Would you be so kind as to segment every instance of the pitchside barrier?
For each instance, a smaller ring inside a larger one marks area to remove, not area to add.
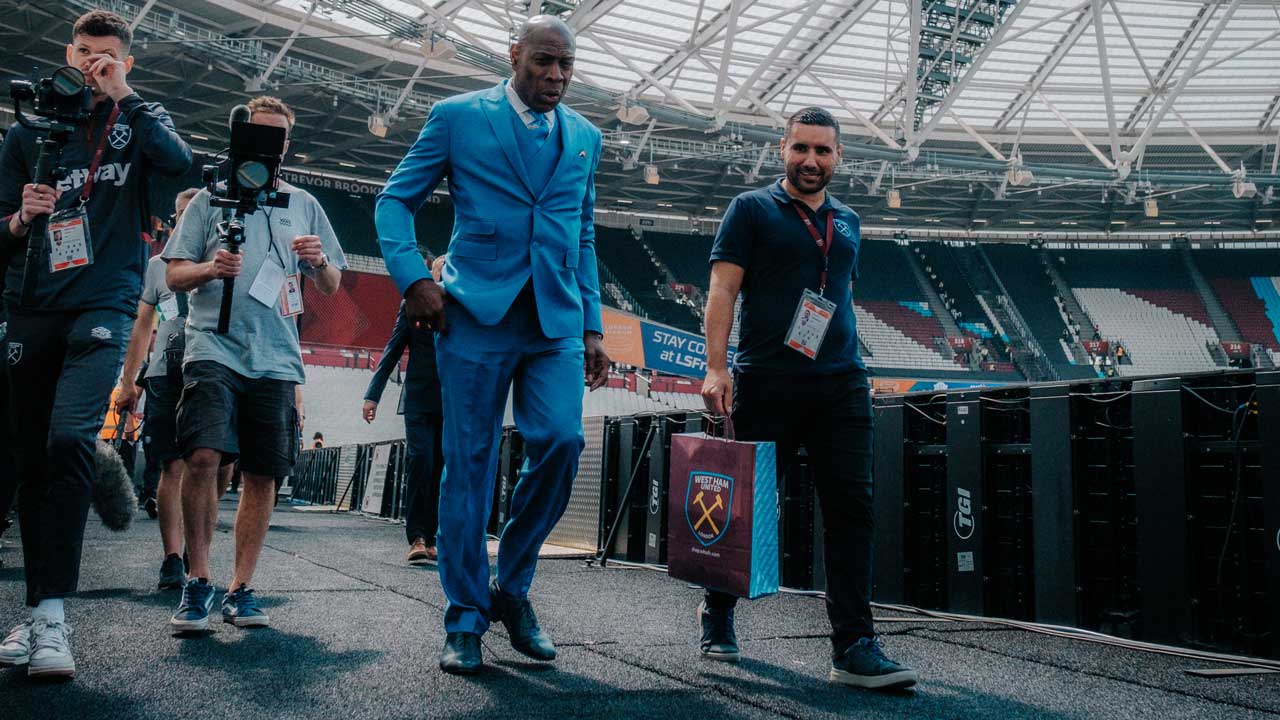
[[[874,600],[948,611],[1074,626],[1145,640],[1276,657],[1280,652],[1280,499],[1280,371],[1235,371],[1172,377],[1128,378],[879,396],[876,400]],[[586,445],[565,515],[549,541],[607,559],[663,565],[666,561],[668,469],[672,434],[704,430],[708,420],[700,413],[675,412],[583,419]],[[304,452],[294,497],[403,518],[403,441]],[[823,528],[804,452],[778,478],[781,584],[796,589],[824,589]],[[519,431],[507,427],[501,440],[489,532],[500,533],[524,457]]]

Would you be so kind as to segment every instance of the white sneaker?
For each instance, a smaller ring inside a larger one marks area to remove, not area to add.
[[[68,639],[72,633],[71,627],[64,622],[58,623],[51,623],[43,619],[36,619],[31,625],[31,649],[28,670],[28,677],[72,677],[75,672],[75,665]]]
[[[16,626],[12,630],[0,645],[0,667],[17,667],[28,664],[31,649],[30,638],[31,622],[27,621]]]

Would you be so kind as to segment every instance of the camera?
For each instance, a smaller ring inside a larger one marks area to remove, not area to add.
[[[266,207],[287,208],[290,195],[278,191],[279,169],[287,141],[287,133],[283,128],[250,123],[251,112],[247,106],[239,105],[232,110],[230,117],[231,138],[225,164],[228,170],[225,183],[219,184],[219,165],[207,165],[202,168],[202,178],[210,195],[210,206],[234,210],[232,217],[218,224],[219,238],[231,253],[238,254],[244,242],[244,218]],[[217,333],[228,333],[234,290],[234,278],[225,278],[223,287]]]
[[[37,141],[39,149],[33,180],[37,184],[51,186],[67,176],[67,169],[62,166],[62,153],[71,136],[92,116],[92,91],[86,86],[83,72],[71,66],[62,66],[49,77],[32,81],[16,80],[9,84],[17,122],[41,136]],[[45,261],[48,247],[48,216],[41,215],[34,218],[26,244],[26,256],[20,296],[21,307],[28,308],[34,304],[40,268]],[[21,111],[24,102],[31,104],[32,110],[41,120],[30,118]]]
[[[23,102],[30,103],[35,114],[52,122],[68,125],[78,125],[87,121],[91,114],[92,104],[92,90],[86,85],[83,73],[75,67],[65,66],[55,71],[50,77],[34,80],[15,80],[10,82],[10,95],[15,104],[15,111],[21,123],[23,116],[18,110]],[[37,127],[32,129],[49,130]]]
[[[205,165],[202,170],[202,178],[211,195],[211,206],[232,208],[246,215],[254,213],[263,207],[288,207],[288,193],[278,193],[279,170],[287,139],[284,128],[250,123],[251,113],[246,106],[241,105],[232,110],[230,122],[231,136],[225,164],[228,169],[225,186],[219,187],[219,165]]]

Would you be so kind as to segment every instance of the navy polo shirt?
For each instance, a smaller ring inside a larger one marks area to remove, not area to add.
[[[785,374],[831,374],[866,369],[858,352],[855,322],[851,299],[851,282],[856,278],[860,239],[859,215],[829,194],[816,213],[787,194],[780,180],[766,187],[738,195],[729,205],[712,248],[710,263],[729,262],[744,268],[739,344],[734,364],[737,371]],[[794,208],[796,204],[809,216],[815,227],[824,235],[828,212],[834,212],[834,227],[824,297],[835,303],[835,312],[816,359],[811,359],[785,345],[785,339],[805,288],[818,292],[823,263],[822,252]]]

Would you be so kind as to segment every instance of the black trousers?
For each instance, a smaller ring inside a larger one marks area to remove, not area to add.
[[[121,364],[132,327],[132,318],[119,310],[92,310],[76,313],[32,313],[10,307],[6,354],[11,393],[10,410],[19,474],[18,502],[27,587],[26,603],[33,606],[43,599],[65,597],[77,590],[84,531],[95,473],[95,444]]]
[[[409,544],[420,537],[430,546],[435,546],[438,523],[440,481],[443,468],[441,421],[440,415],[420,412],[407,412],[405,418],[407,455],[406,534]]]
[[[833,651],[837,656],[860,638],[874,635],[870,606],[873,526],[871,465],[873,437],[873,418],[867,373],[856,371],[831,376],[790,376],[743,373],[736,378],[732,419],[737,440],[772,441],[777,444],[777,466],[782,473],[790,466],[800,445],[806,448],[812,467],[824,528],[824,551],[827,578],[826,605],[832,628]],[[725,611],[736,605],[737,597],[709,590],[705,599],[711,612]]]
[[[16,493],[18,474],[13,452],[14,444],[9,412],[10,392],[7,374],[0,374],[0,535],[5,530],[10,510]],[[0,330],[0,342],[4,341],[4,332]]]

